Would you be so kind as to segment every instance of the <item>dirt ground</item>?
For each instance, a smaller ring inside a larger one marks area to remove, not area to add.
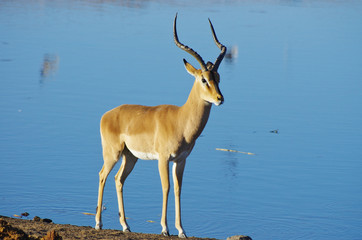
[[[17,218],[11,218],[0,215],[0,239],[3,240],[11,239],[26,240],[38,240],[42,239],[46,240],[71,239],[101,239],[106,240],[110,239],[127,240],[150,240],[163,239],[167,240],[176,239],[180,239],[176,236],[164,237],[159,234],[129,233],[124,233],[119,230],[114,230],[104,229],[99,231],[91,227],[69,225],[63,224],[55,224],[49,219],[43,219],[29,220]],[[213,239],[211,238],[202,238],[190,237],[187,239],[194,240],[201,239],[199,240]]]

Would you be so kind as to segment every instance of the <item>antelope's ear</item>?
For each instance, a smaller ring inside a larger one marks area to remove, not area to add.
[[[194,76],[196,76],[197,70],[196,68],[195,68],[189,63],[184,59],[183,59],[185,66],[186,69],[188,73]]]

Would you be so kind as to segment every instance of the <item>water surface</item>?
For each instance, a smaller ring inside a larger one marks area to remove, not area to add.
[[[94,226],[94,218],[81,213],[95,211],[98,186],[98,173],[102,165],[99,125],[101,115],[112,108],[125,103],[153,105],[166,103],[180,105],[185,103],[194,79],[184,70],[182,57],[197,66],[197,61],[175,46],[172,37],[172,23],[175,13],[179,12],[178,29],[180,40],[198,51],[205,60],[214,61],[219,52],[212,39],[207,20],[211,18],[220,41],[229,47],[237,46],[238,54],[231,59],[225,59],[218,70],[221,75],[220,87],[225,99],[224,105],[213,108],[208,124],[187,162],[182,193],[183,224],[188,236],[223,238],[242,233],[256,239],[348,239],[362,239],[362,155],[360,149],[362,142],[362,47],[362,4],[358,1],[203,1],[196,3],[189,1],[32,1],[17,0],[0,2],[0,177],[0,214],[9,216],[26,211],[33,215],[50,218],[55,222]],[[156,161],[139,161],[125,184],[125,203],[128,222],[134,232],[156,233],[161,232],[160,221],[162,194]],[[119,229],[117,200],[113,178],[119,165],[110,174],[105,191],[104,201],[106,208],[103,215],[104,227]],[[173,197],[170,193],[169,224],[171,234],[175,234]],[[215,151],[216,147],[256,153],[252,155],[231,152]]]

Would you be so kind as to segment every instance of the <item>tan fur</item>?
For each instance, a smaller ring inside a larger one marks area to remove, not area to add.
[[[161,105],[152,107],[137,105],[122,105],[107,112],[102,116],[100,127],[102,142],[104,164],[99,174],[100,179],[96,219],[96,229],[101,229],[102,225],[101,219],[103,192],[107,176],[121,156],[123,157],[121,166],[115,177],[118,199],[120,222],[125,232],[130,231],[125,216],[123,198],[123,186],[124,182],[136,163],[138,158],[149,159],[157,159],[162,186],[163,196],[163,202],[161,222],[162,234],[168,235],[167,218],[167,208],[169,188],[169,161],[173,162],[172,174],[174,183],[175,205],[175,225],[179,232],[179,237],[186,237],[181,221],[180,197],[183,173],[187,156],[191,153],[197,139],[203,130],[208,120],[212,104],[220,105],[224,100],[218,86],[220,79],[219,75],[215,70],[203,71],[196,69],[190,64],[185,61],[186,70],[195,77],[195,81],[186,103],[180,107],[172,105]]]

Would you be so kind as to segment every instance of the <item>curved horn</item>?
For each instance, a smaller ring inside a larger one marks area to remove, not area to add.
[[[173,28],[174,32],[174,40],[176,44],[178,47],[192,55],[192,56],[196,58],[196,60],[200,63],[202,71],[207,71],[207,69],[206,65],[203,60],[201,56],[195,51],[191,48],[180,43],[178,39],[176,27],[177,14],[177,12],[174,20],[174,24]]]
[[[221,51],[220,55],[217,58],[212,69],[212,70],[217,71],[220,64],[224,57],[226,53],[227,48],[219,42],[215,33],[214,27],[213,26],[210,20],[211,19],[208,19],[209,21],[212,32],[212,33],[215,43],[217,46]]]

